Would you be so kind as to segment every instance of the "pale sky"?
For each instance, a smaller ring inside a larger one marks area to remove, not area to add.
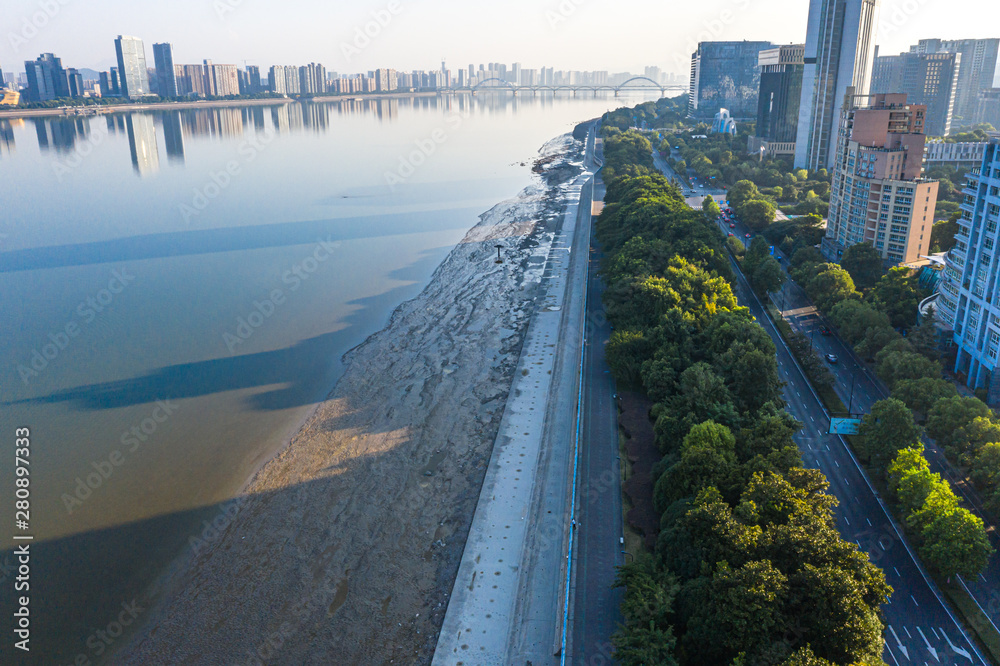
[[[204,0],[3,0],[0,10],[0,66],[6,71],[23,72],[23,61],[50,51],[61,57],[65,67],[105,69],[114,64],[114,39],[119,33],[143,38],[150,67],[153,42],[171,42],[176,64],[198,63],[207,58],[219,63],[260,65],[322,63],[331,71],[353,73],[385,66],[403,70],[438,68],[443,57],[453,71],[470,63],[521,62],[523,67],[641,72],[645,65],[656,65],[667,71],[686,75],[691,52],[698,41],[761,40],[779,44],[804,42],[808,0],[660,0],[510,0],[487,3],[442,0]],[[920,38],[979,38],[1000,36],[1000,4],[990,0],[883,0],[878,41],[882,54],[903,52]],[[356,31],[367,26],[374,37],[357,39]],[[381,14],[383,26],[373,22],[373,13]]]

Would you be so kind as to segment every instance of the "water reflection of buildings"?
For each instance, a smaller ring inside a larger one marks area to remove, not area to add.
[[[53,149],[60,153],[72,152],[78,140],[87,140],[90,136],[90,128],[89,119],[83,118],[56,118],[52,119],[34,118],[32,122],[34,126],[40,150],[44,152]]]
[[[0,156],[7,154],[12,154],[16,152],[16,148],[13,128],[16,126],[23,127],[24,121],[20,119],[14,119],[13,121],[5,120],[0,120]]]
[[[185,160],[184,139],[181,121],[180,112],[166,112],[161,115],[162,126],[164,132],[165,144],[168,161],[183,164]]]
[[[182,111],[180,116],[184,134],[191,137],[204,136],[223,138],[238,138],[243,136],[244,132],[243,115],[240,108],[219,108],[217,109],[202,109]]]
[[[145,176],[159,171],[159,160],[155,127],[152,116],[140,113],[126,115],[126,124],[129,140],[132,161],[134,169],[141,176]]]

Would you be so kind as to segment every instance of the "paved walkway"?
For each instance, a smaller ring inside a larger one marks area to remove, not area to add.
[[[557,664],[561,647],[574,438],[576,423],[594,173],[587,171],[571,185],[580,193],[580,202],[569,206],[546,263],[544,299],[529,324],[514,379],[433,660],[434,665]],[[588,167],[593,153],[593,133],[588,139]]]

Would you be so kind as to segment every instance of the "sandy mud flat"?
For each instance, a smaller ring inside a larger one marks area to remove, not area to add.
[[[387,327],[345,355],[346,371],[327,400],[318,406],[295,437],[247,483],[243,496],[230,504],[219,531],[197,541],[150,593],[147,620],[108,661],[118,664],[405,664],[430,662],[504,408],[528,322],[536,306],[546,257],[567,200],[565,185],[582,172],[583,143],[567,135],[548,142],[539,153],[533,185],[485,213],[439,267],[421,295],[397,307]],[[505,263],[495,263],[498,244]]]

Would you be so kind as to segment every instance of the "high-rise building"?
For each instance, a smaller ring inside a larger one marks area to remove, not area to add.
[[[298,68],[299,88],[302,94],[321,94],[326,92],[326,69],[322,64],[310,63],[309,65],[303,66]]]
[[[861,243],[872,244],[888,265],[911,262],[928,253],[936,205],[938,182],[923,179],[925,105],[908,104],[906,94],[851,95],[850,89],[841,110],[831,189],[827,231],[821,246],[823,255],[836,262],[847,247]]]
[[[79,98],[84,96],[84,87],[82,75],[76,68],[71,68],[66,71],[68,86],[69,97],[74,98]]]
[[[939,282],[935,313],[940,325],[952,331],[957,351],[954,369],[957,374],[966,377],[967,385],[972,389],[988,388],[988,402],[995,406],[1000,400],[1000,374],[997,369],[1000,346],[1000,274],[997,269],[1000,259],[1000,145],[1000,133],[990,137],[981,162],[968,176],[964,202],[960,205],[961,213],[955,246],[946,256],[945,267]]]
[[[298,67],[294,66],[284,66],[286,91],[289,94],[301,94],[301,84]]]
[[[278,94],[287,94],[287,89],[285,79],[285,68],[282,66],[272,66],[269,71],[268,78],[268,85],[271,92]]]
[[[980,91],[977,101],[978,105],[975,117],[978,122],[988,123],[994,126],[995,128],[1000,127],[1000,88],[989,88]]]
[[[804,60],[804,71],[794,163],[796,167],[817,170],[831,166],[836,148],[840,109],[849,88],[859,95],[867,95],[870,90],[870,80],[875,54],[875,39],[879,10],[879,0],[810,0]]]
[[[961,55],[960,68],[958,74],[954,115],[961,120],[963,125],[967,125],[982,121],[976,116],[978,108],[978,96],[981,91],[993,87],[994,78],[1000,46],[1000,38],[991,39],[974,39],[952,40],[929,39],[921,40],[909,50],[914,53],[930,54],[937,53],[953,53]]]
[[[375,86],[375,92],[385,93],[397,90],[398,80],[396,70],[392,69],[378,69],[374,72]]]
[[[937,136],[947,135],[951,127],[961,55],[957,53],[910,53],[893,56],[877,56],[872,76],[871,93],[906,93],[909,103],[927,105],[926,133]]]
[[[262,83],[260,70],[259,66],[247,66],[246,70],[248,91],[247,94],[257,94],[262,92]]]
[[[178,96],[178,89],[172,53],[172,46],[168,43],[153,43],[153,49],[154,61],[156,74],[157,90],[158,94],[162,97],[174,98]]]
[[[121,96],[135,99],[149,94],[150,90],[143,41],[136,37],[119,35],[115,41],[121,92]]]
[[[34,61],[25,61],[25,65],[28,84],[26,94],[27,100],[37,102],[70,97],[69,83],[66,71],[62,66],[61,59],[50,53],[44,53]]]
[[[1,66],[0,69],[0,89],[3,89],[7,87],[7,85],[2,68]]]
[[[700,42],[697,51],[692,54],[689,88],[689,115],[695,118],[713,118],[721,108],[727,108],[734,119],[748,119],[756,116],[760,80],[759,53],[774,46],[769,42],[743,42]]]
[[[203,97],[207,95],[204,65],[174,65],[175,78],[178,91],[178,96],[188,96],[193,95]]]
[[[760,89],[758,98],[756,136],[751,138],[748,147],[749,154],[759,154],[763,156],[794,155],[804,66],[804,45],[788,45],[760,52],[758,62],[760,69]]]

